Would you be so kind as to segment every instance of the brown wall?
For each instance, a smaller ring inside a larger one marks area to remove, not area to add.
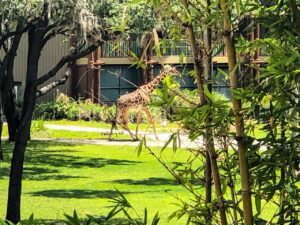
[[[43,51],[40,59],[39,66],[39,74],[40,76],[49,71],[61,58],[63,56],[68,53],[69,45],[69,41],[65,36],[59,35],[48,42]],[[23,35],[17,54],[14,71],[15,75],[15,81],[22,83],[22,91],[24,90],[26,71],[26,67],[27,61],[26,63],[28,48],[27,41],[27,34]],[[70,84],[72,83],[68,80],[65,85],[61,86],[56,89],[51,91],[44,96],[39,99],[38,102],[49,101],[54,100],[56,95],[56,90],[58,89],[67,94],[71,94],[71,88]],[[64,68],[57,73],[56,77],[52,78],[48,83],[60,77],[64,73]],[[3,58],[3,52],[0,52],[0,57]]]

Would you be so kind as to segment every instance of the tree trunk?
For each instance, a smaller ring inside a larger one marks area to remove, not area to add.
[[[206,119],[207,134],[205,138],[205,142],[207,143],[206,150],[207,148],[206,155],[206,172],[205,176],[206,184],[205,191],[206,189],[206,203],[211,203],[212,195],[212,172],[210,156],[209,152],[211,152],[214,148],[213,132],[212,131],[210,127],[211,127],[212,120],[211,115],[208,115]],[[212,85],[210,81],[212,80],[212,70],[211,39],[211,31],[210,27],[207,26],[206,30],[204,31],[203,40],[205,48],[204,47],[203,62],[203,69],[205,79],[208,81],[208,89],[211,93],[212,91]],[[206,9],[209,16],[211,12],[210,8],[211,2],[210,0],[206,0]],[[212,215],[210,213],[209,216],[208,221],[211,220]]]
[[[244,123],[243,118],[240,112],[242,108],[242,101],[234,97],[234,93],[232,93],[232,106],[235,117],[236,139],[238,147],[239,162],[240,168],[241,184],[242,188],[243,214],[245,225],[253,225],[253,216],[251,196],[250,181],[246,144],[244,138],[245,138],[244,129]],[[224,30],[224,41],[227,49],[228,63],[230,78],[230,84],[233,91],[240,87],[238,75],[236,71],[236,56],[234,40],[233,41],[231,27],[229,3],[228,0],[220,0],[220,3],[223,14]]]
[[[24,102],[22,116],[20,120],[20,125],[17,130],[16,139],[14,147],[12,160],[11,163],[10,179],[9,184],[8,198],[7,213],[6,219],[16,224],[20,221],[21,192],[22,188],[22,183],[23,165],[25,157],[25,152],[30,131],[31,121],[34,109],[35,104],[35,100],[36,88],[27,85],[24,96],[26,96]]]
[[[9,141],[14,141],[16,136],[16,131],[18,115],[17,114],[15,96],[13,84],[14,80],[14,68],[15,60],[17,53],[17,52],[21,39],[23,33],[19,33],[14,36],[12,44],[10,49],[7,55],[6,72],[5,80],[3,82],[4,85],[1,86],[2,91],[2,95],[3,109],[6,116],[7,123],[8,125],[9,137]],[[16,30],[21,30],[23,26],[23,22],[19,22],[17,26]]]
[[[11,164],[10,178],[9,182],[8,199],[7,212],[6,219],[16,224],[20,221],[21,194],[22,186],[22,181],[23,167],[25,156],[25,152],[29,135],[30,135],[30,131],[31,121],[35,105],[35,100],[36,88],[29,85],[26,88],[24,96],[26,96],[24,102],[22,116],[20,120],[20,126],[18,127],[16,137]]]
[[[25,154],[25,151],[27,143],[27,138],[24,139],[24,137],[27,137],[25,133],[29,133],[29,128],[26,129],[28,130],[23,129],[18,133],[13,152],[13,155],[11,163],[11,168],[9,184],[8,199],[7,212],[6,219],[16,224],[20,221],[21,191],[22,182],[23,166]]]
[[[141,57],[144,62],[144,68],[141,68],[141,80],[142,84],[147,84],[145,83],[149,82],[148,76],[147,61],[148,44],[150,39],[149,34],[145,33],[144,33],[141,38],[141,44],[140,55]]]
[[[3,110],[1,98],[0,96],[0,160],[4,160],[3,150],[2,143],[2,139],[3,123],[3,112],[2,108]]]
[[[27,59],[26,86],[24,95],[24,99],[21,118],[19,127],[17,128],[16,139],[13,152],[13,158],[12,156],[8,195],[7,212],[6,219],[16,224],[20,221],[21,196],[22,184],[23,165],[25,157],[25,152],[27,144],[28,138],[30,135],[30,129],[32,117],[35,105],[37,87],[32,83],[37,79],[38,69],[38,64],[40,56],[42,49],[45,32],[42,26],[45,26],[44,21],[40,21],[42,22],[36,26],[38,27],[33,27],[29,30],[28,35],[28,50],[29,48]]]
[[[16,133],[18,125],[18,121],[19,117],[16,105],[16,99],[15,95],[14,90],[15,89],[11,88],[6,99],[5,105],[4,108],[5,113],[8,127],[9,141],[12,142],[16,140]]]
[[[217,163],[216,158],[217,160],[217,155],[215,151],[213,133],[210,127],[206,131],[205,139],[206,151],[208,152],[211,165],[212,175],[214,182],[220,216],[220,225],[228,225],[227,221],[224,200],[221,185],[219,172]],[[207,100],[204,91],[203,73],[201,65],[199,58],[203,58],[203,56],[199,57],[198,54],[199,52],[201,55],[201,51],[198,48],[194,31],[192,24],[188,24],[188,31],[191,48],[193,58],[194,62],[194,67],[196,74],[197,87],[199,92],[200,98],[200,105],[207,104]],[[187,0],[184,0],[183,2],[186,9],[188,9],[188,5]],[[211,118],[209,115],[207,118],[207,122],[210,122]]]

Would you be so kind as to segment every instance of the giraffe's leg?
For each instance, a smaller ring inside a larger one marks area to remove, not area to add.
[[[116,122],[117,121],[113,120],[111,122],[111,129],[109,135],[109,140],[112,140],[111,135],[112,137],[113,130],[116,129]]]
[[[138,137],[138,129],[139,125],[141,122],[141,113],[139,110],[137,113],[137,119],[136,124],[137,122],[136,128],[136,132],[135,136]]]
[[[128,110],[124,110],[126,111],[123,111],[121,115],[120,114],[121,124],[122,128],[126,130],[130,135],[132,139],[136,140],[138,139],[137,136],[134,135],[130,130],[128,126]]]
[[[157,135],[155,127],[153,118],[151,113],[148,107],[143,107],[143,111],[144,111],[149,121],[153,127],[154,133],[157,140],[159,139]]]

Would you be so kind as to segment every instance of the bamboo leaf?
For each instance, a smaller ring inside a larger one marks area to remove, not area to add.
[[[140,142],[136,149],[138,157],[139,156],[140,156],[143,149],[144,141],[144,137]]]
[[[144,211],[144,220],[143,224],[146,225],[147,225],[147,216],[148,212],[147,214],[147,208],[145,208]]]
[[[154,217],[152,221],[151,225],[157,225],[160,219],[158,213],[159,212],[157,212]]]
[[[261,199],[259,195],[255,195],[255,203],[256,209],[259,214],[261,213]]]
[[[26,221],[26,225],[32,225],[33,224],[33,220],[34,216],[35,215],[31,214],[27,222]]]
[[[105,219],[107,222],[109,220],[116,215],[123,209],[118,207],[120,206],[118,205],[116,205],[108,214]]]
[[[173,138],[173,152],[175,153],[177,150],[177,135],[174,135]]]
[[[166,149],[173,139],[173,138],[175,134],[173,133],[169,138],[165,144],[164,145],[162,149],[161,148],[161,153]]]

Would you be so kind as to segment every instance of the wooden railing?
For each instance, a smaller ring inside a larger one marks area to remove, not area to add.
[[[101,58],[126,58],[131,57],[134,53],[138,58],[142,54],[142,50],[140,45],[136,41],[124,40],[125,41],[112,42],[108,42],[103,45],[102,49],[102,53]],[[160,48],[160,52],[161,56],[179,56],[190,57],[192,56],[191,52],[191,48],[188,42],[185,40],[180,41],[175,44],[172,40],[167,40],[161,44]],[[213,44],[213,50],[212,55],[215,57],[227,57],[226,49],[223,43],[219,43],[217,44]],[[267,56],[264,49],[262,49],[257,51],[255,56],[255,60],[259,58],[263,58]],[[153,52],[153,56],[157,56],[158,52],[154,48]]]
[[[103,45],[102,56],[104,58],[119,58],[131,56],[132,52],[133,53],[138,56],[141,55],[142,52],[141,48],[136,41],[124,40],[125,41],[112,42],[108,42]],[[190,57],[192,55],[190,46],[186,40],[182,40],[182,41],[176,43],[176,44],[170,40],[167,39],[164,43],[161,44],[160,49],[160,54],[163,56],[178,56],[182,55],[186,57]],[[214,50],[213,51],[213,56],[215,52],[219,52],[216,56],[225,56],[225,52],[223,47],[222,49],[222,44],[221,44],[217,46],[216,45]],[[153,51],[153,56],[157,56],[158,52],[154,50]]]

